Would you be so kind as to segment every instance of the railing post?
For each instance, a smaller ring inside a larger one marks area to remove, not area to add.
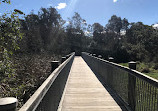
[[[98,55],[98,58],[102,58],[102,56],[100,55]]]
[[[96,56],[96,54],[93,54],[93,56]]]
[[[136,103],[136,91],[135,93],[136,85],[136,77],[131,75],[132,74],[128,74],[128,103],[129,105],[132,109],[132,111],[135,111]],[[129,62],[128,65],[129,63],[129,68],[132,69],[136,70],[136,62]]]
[[[0,101],[0,111],[17,111],[17,108],[16,110],[18,101],[16,98],[12,97],[7,97],[5,98],[1,98]]]
[[[66,59],[67,59],[71,56],[68,55],[66,55]]]
[[[114,58],[112,57],[110,57],[108,58],[110,62],[114,62]]]
[[[61,63],[62,62],[63,63],[66,59],[66,57],[62,57]]]
[[[59,65],[59,61],[51,61],[51,72],[53,72]]]

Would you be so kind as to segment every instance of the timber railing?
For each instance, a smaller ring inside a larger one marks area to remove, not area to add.
[[[158,111],[158,80],[154,79],[139,72],[130,68],[125,67],[114,63],[112,62],[107,61],[100,58],[95,57],[88,53],[82,52],[82,56],[83,58],[95,73],[99,75],[103,80],[106,85],[112,89],[114,93],[116,93],[123,102],[127,108],[128,110],[137,111]]]
[[[69,58],[63,62],[59,67],[57,67],[45,81],[37,90],[30,98],[22,107],[19,111],[56,111],[58,108],[59,102],[60,104],[60,99],[61,99],[64,88],[69,74],[70,69],[72,65],[73,60],[75,55],[75,53],[73,53],[67,57]]]

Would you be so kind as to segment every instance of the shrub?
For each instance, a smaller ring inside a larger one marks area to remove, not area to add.
[[[143,73],[149,73],[150,71],[151,70],[147,67],[144,68],[140,71]]]
[[[18,107],[18,108],[22,106],[30,97],[44,81],[49,75],[51,70],[51,68],[50,61],[55,60],[59,60],[60,56],[55,55],[43,54],[37,54],[39,55],[34,54],[32,55],[14,55],[11,60],[14,65],[15,73],[14,75],[3,77],[3,80],[1,77],[0,86],[0,97],[7,97],[11,96],[13,97],[17,97],[19,102]]]
[[[156,70],[158,70],[158,63],[156,63],[153,68]]]

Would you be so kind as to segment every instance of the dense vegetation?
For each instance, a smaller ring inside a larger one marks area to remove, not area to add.
[[[114,15],[109,19],[108,23],[104,26],[98,23],[91,24],[87,24],[85,20],[77,13],[71,18],[67,22],[62,19],[60,15],[55,8],[49,7],[51,8],[41,8],[37,15],[33,11],[28,15],[23,16],[23,12],[16,9],[13,13],[7,14],[0,16],[0,78],[0,97],[9,96],[15,96],[20,100],[21,104],[25,103],[30,96],[50,74],[50,66],[49,61],[54,60],[59,60],[61,56],[69,53],[75,51],[79,55],[81,51],[86,51],[92,53],[96,53],[97,55],[101,55],[106,59],[110,56],[115,57],[115,62],[122,63],[120,62],[137,61],[153,64],[151,69],[157,70],[158,68],[158,30],[153,28],[152,26],[145,25],[141,22],[133,23],[129,23],[126,18],[121,18],[115,15]],[[19,19],[19,14],[22,14],[23,18]],[[4,0],[3,2],[10,3],[8,0]]]
[[[73,17],[69,19],[68,24],[69,25],[65,25],[66,21],[65,22],[54,8],[50,7],[51,8],[41,8],[37,15],[32,12],[24,18],[26,19],[21,21],[22,25],[22,30],[25,35],[21,43],[21,47],[20,51],[25,52],[32,53],[39,53],[45,51],[52,53],[59,54],[63,54],[68,53],[74,51],[78,52],[85,51],[102,55],[106,58],[109,56],[113,56],[117,62],[126,62],[131,60],[145,62],[158,62],[157,50],[158,46],[157,41],[158,43],[158,31],[151,26],[145,25],[141,22],[133,23],[129,23],[126,18],[122,19],[114,14],[110,19],[106,25],[104,26],[98,23],[95,23],[91,25],[86,23],[86,20],[82,19],[78,13],[75,13]]]

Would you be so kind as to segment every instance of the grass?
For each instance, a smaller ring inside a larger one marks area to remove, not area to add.
[[[149,76],[158,80],[158,69],[153,68],[158,65],[155,63],[143,63],[137,62],[137,71],[141,72]],[[128,67],[128,63],[121,63],[119,64],[127,67]]]
[[[156,88],[149,83],[142,81],[144,80],[138,79],[136,83],[136,95],[137,93],[136,100],[136,110],[142,110],[142,108],[146,109],[148,111],[157,111],[157,99],[158,97],[156,96],[158,93],[157,88]],[[137,68],[136,70],[145,74],[149,76],[158,80],[158,64],[154,63],[143,63],[137,62]],[[128,63],[121,63],[119,64],[127,67],[128,67]]]
[[[147,75],[158,80],[158,73],[144,73]]]
[[[123,66],[128,67],[128,63],[118,63]]]

